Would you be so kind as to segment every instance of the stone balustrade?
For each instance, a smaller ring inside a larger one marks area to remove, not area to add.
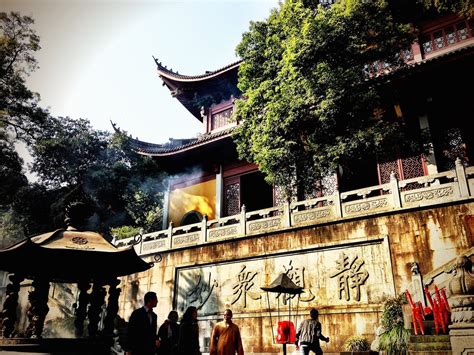
[[[389,183],[341,193],[337,191],[332,195],[301,201],[295,202],[260,210],[248,212],[242,207],[240,214],[212,220],[207,220],[206,216],[201,222],[174,228],[171,222],[169,229],[146,234],[136,237],[112,241],[116,246],[121,247],[133,245],[139,255],[145,255],[200,245],[296,228],[303,226],[314,225],[348,219],[435,205],[474,198],[474,167],[464,167],[458,159],[455,169],[441,173],[398,181],[393,174]]]

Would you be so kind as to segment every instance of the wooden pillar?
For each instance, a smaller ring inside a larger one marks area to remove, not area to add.
[[[14,328],[17,317],[18,298],[18,294],[20,289],[20,284],[23,278],[13,274],[12,273],[9,277],[10,282],[7,286],[6,291],[6,296],[0,316],[0,338],[8,338],[14,336]]]
[[[82,337],[84,332],[84,321],[86,317],[87,313],[87,308],[89,301],[89,296],[88,291],[90,287],[89,282],[82,281],[78,283],[79,295],[78,300],[75,311],[75,315],[76,317],[74,322],[75,330],[75,336],[78,338]]]
[[[30,303],[30,307],[27,312],[27,316],[29,320],[29,323],[26,330],[26,336],[33,338],[40,338],[43,331],[45,318],[49,310],[48,303],[49,286],[50,287],[49,281],[42,279],[35,279],[32,284],[34,290],[29,292],[28,299]]]
[[[97,282],[94,282],[92,292],[90,296],[90,305],[88,311],[88,317],[89,321],[88,330],[89,337],[96,337],[98,334],[98,327],[101,316],[102,306],[105,302],[105,298],[106,292],[103,286],[103,283],[95,281]]]
[[[104,321],[103,335],[111,337],[113,335],[114,325],[115,319],[117,315],[119,308],[118,300],[121,292],[121,289],[117,287],[120,282],[118,279],[113,279],[109,284],[107,311]]]

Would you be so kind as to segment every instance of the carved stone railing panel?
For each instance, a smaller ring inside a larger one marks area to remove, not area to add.
[[[413,190],[401,193],[402,199],[402,207],[412,207],[448,202],[459,199],[459,189],[456,183],[449,183],[451,184],[446,184]]]
[[[342,209],[344,217],[350,217],[391,210],[394,208],[392,201],[391,195],[383,195],[383,196],[367,198],[350,202],[342,203]]]
[[[319,223],[335,219],[336,215],[333,206],[327,206],[329,207],[324,207],[305,210],[292,213],[292,225],[298,226],[303,225]]]
[[[143,242],[141,249],[141,254],[148,254],[165,250],[168,248],[168,240],[164,238]]]
[[[279,216],[275,217],[272,217],[253,221],[247,222],[247,234],[251,234],[262,233],[275,230],[281,229],[282,225],[282,218]]]
[[[239,233],[239,224],[235,224],[229,226],[219,227],[208,230],[207,240],[210,242],[228,239],[236,237]]]
[[[175,236],[173,237],[172,246],[173,247],[183,247],[197,245],[199,241],[201,236],[201,232],[195,232],[197,233],[182,234],[184,235]]]

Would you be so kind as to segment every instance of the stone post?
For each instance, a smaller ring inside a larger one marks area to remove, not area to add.
[[[20,289],[20,284],[23,278],[13,274],[12,273],[9,277],[10,282],[7,286],[6,291],[6,296],[0,316],[0,338],[8,338],[14,336],[14,328],[17,317],[18,298],[18,294]]]
[[[469,354],[474,351],[474,275],[472,271],[472,262],[467,256],[461,256],[456,261],[452,270],[454,274],[448,285],[448,301],[451,308],[451,320],[452,324],[449,327],[449,332],[452,350],[452,354]]]
[[[207,241],[207,226],[208,216],[205,214],[202,219],[201,224],[201,232],[200,243],[203,244]]]
[[[469,197],[469,192],[468,183],[464,167],[460,159],[458,157],[455,162],[455,169],[460,192],[460,197]]]
[[[90,305],[88,311],[88,317],[89,321],[88,330],[89,337],[96,337],[98,334],[98,326],[101,316],[102,306],[105,302],[105,298],[106,292],[104,288],[103,283],[97,282],[94,282],[92,292],[90,296]]]
[[[44,322],[49,309],[47,304],[48,300],[49,289],[50,285],[48,281],[40,279],[35,279],[32,284],[33,288],[33,291],[29,291],[28,299],[30,303],[30,307],[27,312],[27,316],[29,320],[28,326],[26,330],[26,336],[33,338],[40,338],[44,328]]]
[[[168,237],[168,249],[171,249],[173,245],[172,239],[173,237],[173,221],[170,221],[168,228],[167,235],[168,233],[167,239]]]
[[[104,321],[104,325],[103,334],[108,337],[112,337],[114,329],[115,324],[114,324],[119,308],[118,300],[120,295],[121,289],[117,287],[120,282],[118,279],[113,279],[109,284],[107,311]]]
[[[402,207],[400,195],[398,180],[396,176],[395,172],[392,171],[390,175],[390,188],[392,195],[394,207],[398,209]]]
[[[78,285],[79,292],[78,302],[76,306],[75,313],[76,318],[74,322],[75,330],[75,335],[78,339],[83,336],[84,328],[84,321],[86,317],[87,313],[87,308],[89,301],[89,296],[88,291],[90,287],[89,282],[79,282]]]
[[[342,206],[341,197],[340,193],[338,189],[336,189],[333,194],[333,200],[335,211],[335,215],[337,218],[341,218],[343,217]]]
[[[241,209],[240,226],[241,231],[241,235],[244,236],[246,235],[246,209],[245,205],[242,205]]]

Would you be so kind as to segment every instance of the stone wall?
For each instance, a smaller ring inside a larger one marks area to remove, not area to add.
[[[132,310],[141,305],[144,293],[151,289],[159,294],[158,314],[160,323],[171,309],[177,309],[181,315],[188,305],[199,307],[201,349],[206,352],[213,323],[221,319],[223,310],[228,307],[234,310],[234,321],[241,327],[245,353],[278,353],[282,346],[273,345],[269,314],[269,303],[274,327],[278,319],[278,308],[281,320],[288,315],[289,302],[293,318],[298,303],[298,317],[291,320],[299,324],[313,306],[319,309],[323,332],[332,341],[322,349],[329,353],[340,350],[345,339],[352,335],[363,335],[372,340],[379,321],[382,303],[388,297],[402,292],[411,285],[411,262],[418,262],[421,273],[427,273],[448,263],[474,245],[473,226],[474,204],[467,202],[437,207],[340,221],[312,227],[307,227],[231,241],[212,244],[147,256],[147,261],[155,261],[155,266],[146,272],[123,278],[119,315],[127,320]],[[281,272],[286,272],[296,284],[304,288],[300,301],[275,294],[266,295],[259,287],[268,285]]]

